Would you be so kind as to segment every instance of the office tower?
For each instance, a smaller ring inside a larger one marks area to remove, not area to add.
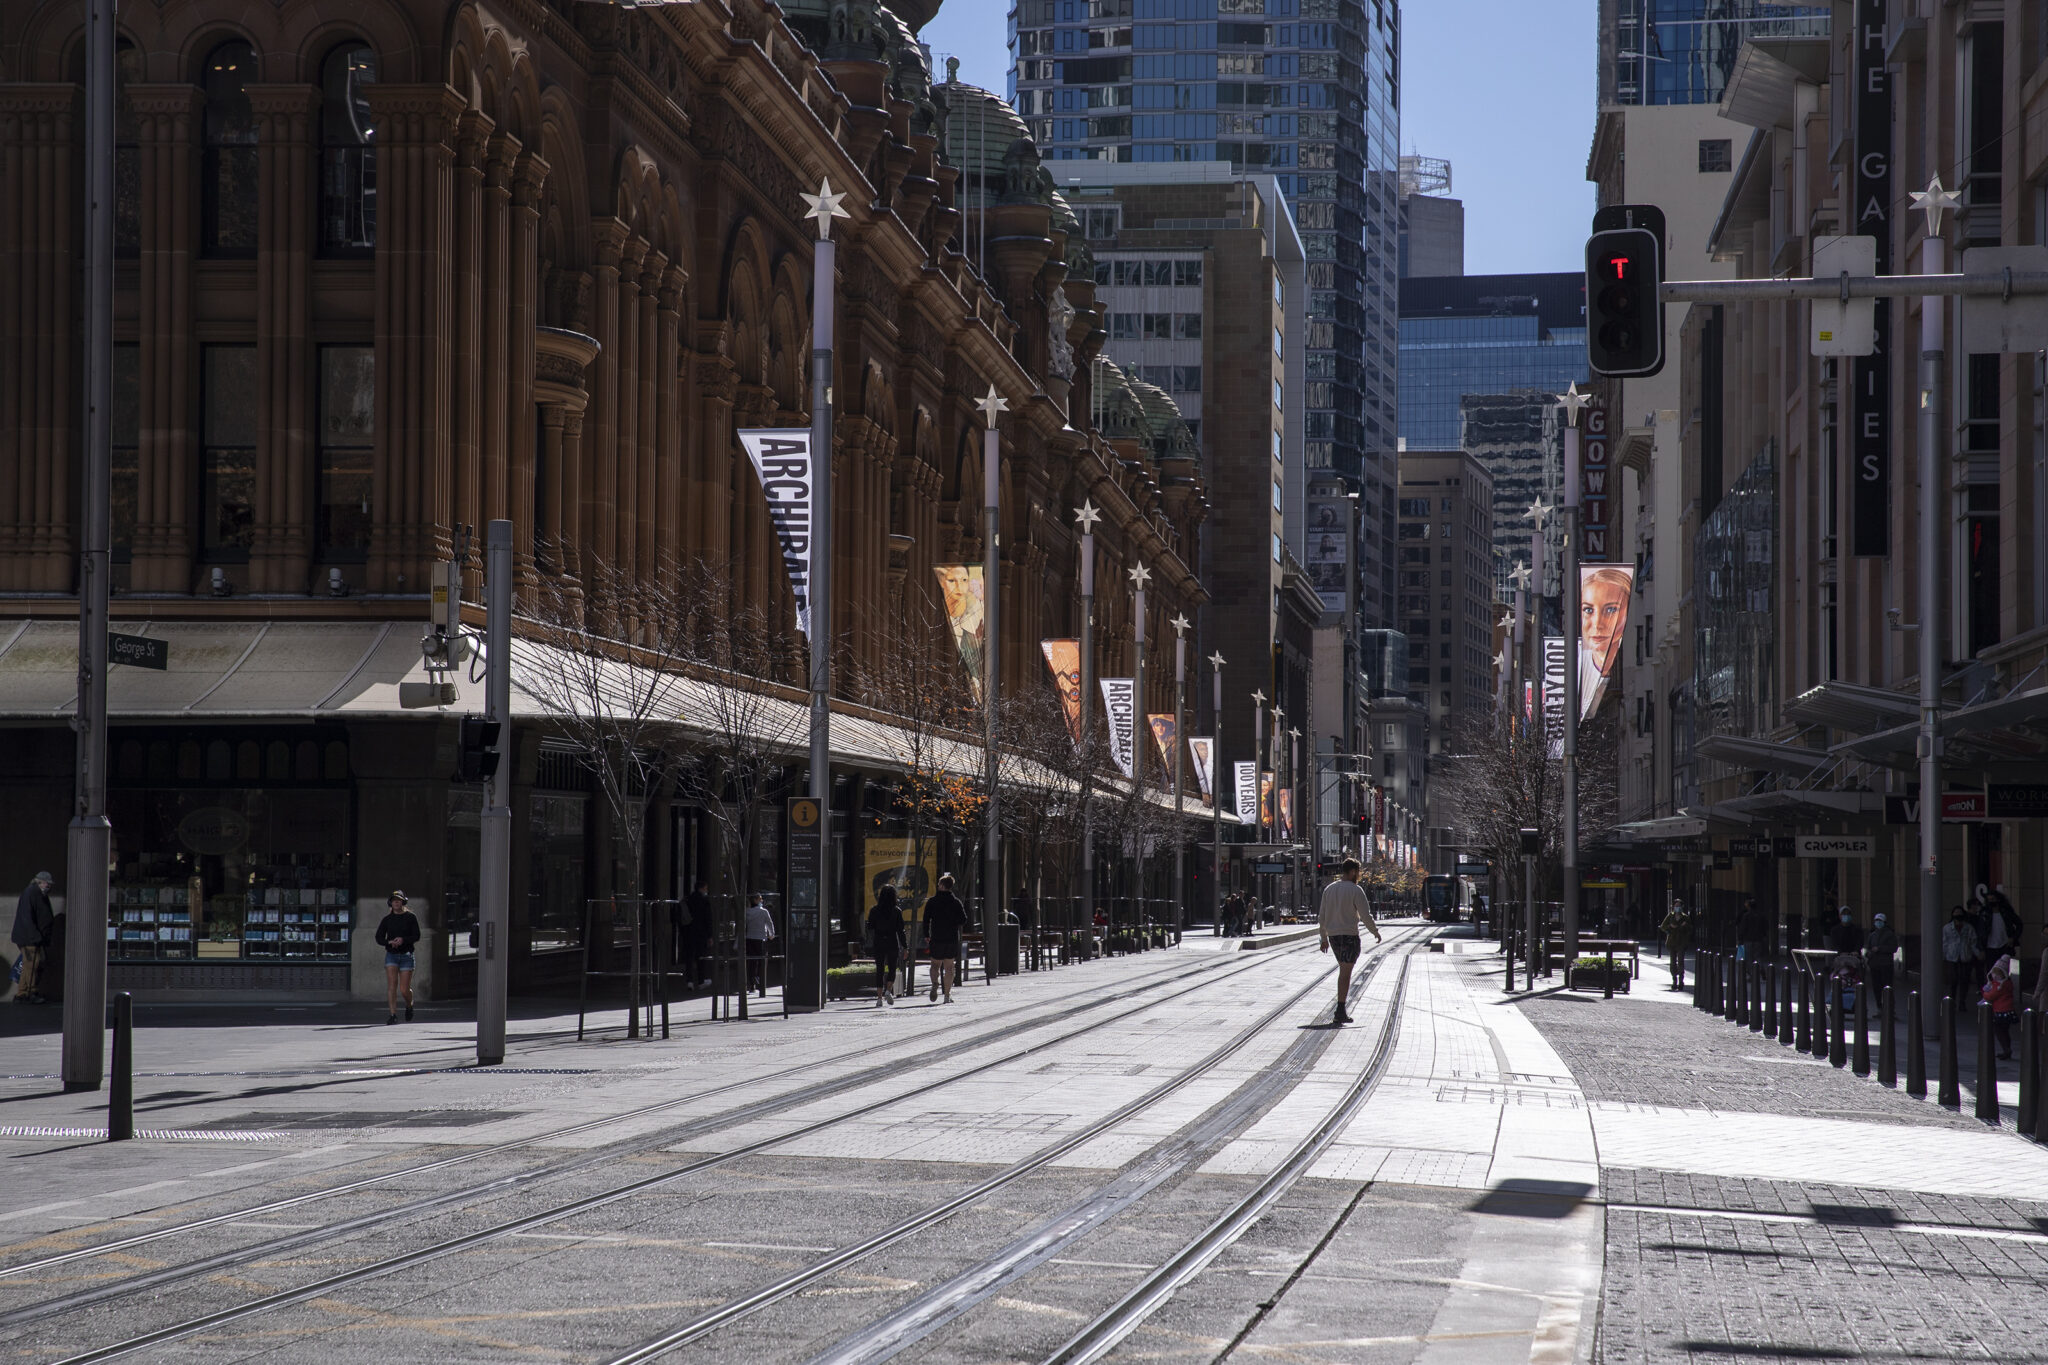
[[[1404,154],[1399,159],[1399,276],[1404,281],[1412,277],[1443,277],[1464,275],[1464,202],[1449,196],[1453,181],[1449,161]]]
[[[1495,596],[1492,477],[1481,462],[1463,451],[1408,452],[1401,456],[1397,523],[1400,549],[1399,621],[1408,643],[1408,696],[1429,710],[1433,750],[1442,751],[1456,717],[1493,706],[1492,635]]]
[[[1020,0],[1010,14],[1011,96],[1056,177],[1062,161],[1227,162],[1236,170],[1272,174],[1290,203],[1309,260],[1304,452],[1307,469],[1337,472],[1360,496],[1359,620],[1383,625],[1391,616],[1393,506],[1397,433],[1399,8],[1395,0]]]

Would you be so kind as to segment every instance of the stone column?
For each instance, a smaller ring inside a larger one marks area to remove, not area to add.
[[[684,513],[683,439],[687,420],[681,371],[680,311],[687,274],[673,265],[664,273],[659,298],[656,368],[659,377],[657,430],[659,434],[655,496],[649,501],[655,521],[655,564],[665,586],[673,589],[682,561],[681,537]]]
[[[138,476],[136,522],[132,541],[130,589],[137,592],[191,592],[195,541],[193,521],[196,440],[192,404],[195,369],[192,292],[196,239],[197,141],[203,107],[200,89],[187,85],[128,86],[129,102],[138,126],[139,225],[137,276],[138,402]]]
[[[513,523],[515,581],[524,595],[534,588],[535,493],[535,329],[540,319],[538,245],[539,203],[550,167],[540,156],[528,152],[519,159],[513,175],[510,233],[508,416],[510,487],[510,517]]]
[[[256,333],[259,380],[253,540],[249,570],[250,591],[270,593],[308,592],[314,528],[309,522],[316,473],[317,373],[310,343],[310,273],[316,185],[311,146],[322,97],[318,86],[250,86],[249,93],[258,128],[260,166]]]
[[[483,344],[482,224],[484,164],[492,123],[482,112],[472,109],[462,114],[456,132],[456,161],[453,179],[454,352],[453,360],[451,506],[454,525],[483,526],[481,404]]]
[[[588,401],[586,374],[597,350],[594,338],[557,328],[540,328],[536,334],[534,397],[539,407],[541,453],[536,492],[536,567],[563,579],[573,579],[577,572],[573,541],[583,499],[579,461],[581,428]]]
[[[422,594],[428,587],[428,565],[450,553],[451,394],[453,371],[454,294],[452,276],[454,135],[464,102],[447,86],[382,84],[366,88],[378,132],[380,212],[376,258],[377,440],[373,462],[373,528],[367,579],[371,591]]]
[[[586,474],[579,484],[585,491],[578,553],[587,560],[609,563],[614,559],[617,545],[613,512],[618,502],[618,467],[612,456],[618,419],[620,359],[619,296],[621,261],[629,230],[618,219],[600,219],[592,226],[597,264],[593,309],[595,336],[600,348],[591,385],[591,400],[584,447]]]
[[[706,347],[704,333],[715,333],[720,325],[708,324],[700,330],[700,341],[692,365],[698,403],[698,419],[693,438],[689,492],[691,528],[685,553],[702,557],[708,563],[728,563],[731,555],[730,524],[735,452],[733,408],[737,390],[737,376],[730,360],[717,346],[715,338]]]
[[[604,513],[607,525],[599,541],[609,543],[610,552],[604,556],[607,570],[629,573],[636,560],[634,503],[637,495],[641,416],[640,382],[642,327],[641,304],[641,269],[648,243],[637,237],[628,237],[620,256],[616,316],[618,357],[615,420],[610,446],[593,452],[599,469],[604,470],[610,498]]]
[[[659,451],[664,443],[660,420],[662,387],[662,290],[668,267],[664,254],[650,249],[643,260],[639,300],[641,334],[638,350],[639,407],[633,510],[633,566],[637,581],[650,582],[655,575],[657,506],[656,495]]]

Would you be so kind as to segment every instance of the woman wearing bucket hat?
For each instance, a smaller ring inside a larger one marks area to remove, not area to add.
[[[393,890],[388,902],[389,910],[376,931],[375,940],[386,952],[385,960],[387,983],[387,1025],[397,1023],[400,996],[403,997],[405,1018],[409,1022],[413,1019],[414,1003],[411,983],[416,961],[414,950],[423,933],[417,916],[407,908],[408,899],[402,890]]]

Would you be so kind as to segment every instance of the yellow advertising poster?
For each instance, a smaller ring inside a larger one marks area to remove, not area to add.
[[[932,835],[923,839],[923,858],[916,857],[913,839],[896,837],[869,837],[864,842],[863,903],[859,911],[864,924],[866,912],[874,903],[877,893],[884,884],[894,885],[898,891],[899,905],[907,923],[921,920],[923,903],[937,886],[939,839]]]
[[[1079,644],[1078,639],[1048,639],[1041,642],[1042,651],[1052,673],[1062,704],[1070,734],[1077,746],[1081,741],[1080,727],[1081,699]]]

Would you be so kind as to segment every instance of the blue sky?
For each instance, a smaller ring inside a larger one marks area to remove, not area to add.
[[[1592,187],[1582,179],[1595,116],[1595,0],[1405,0],[1403,12],[1402,150],[1452,162],[1454,195],[1466,203],[1466,270],[1473,274],[1579,270],[1593,207]],[[948,0],[922,35],[931,46],[940,80],[946,54],[961,58],[961,79],[1001,92],[1007,84],[1006,0]]]

